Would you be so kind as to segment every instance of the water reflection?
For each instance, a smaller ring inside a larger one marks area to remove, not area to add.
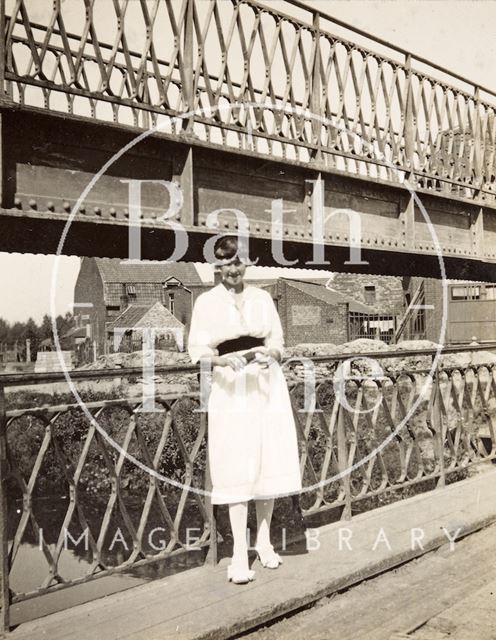
[[[133,566],[118,573],[35,598],[13,606],[12,613],[14,624],[37,617],[141,584],[154,579],[163,578],[181,571],[204,564],[207,549],[190,549],[142,566]],[[50,565],[40,545],[40,537],[30,521],[23,535],[19,551],[11,569],[10,585],[14,593],[28,593],[41,587],[49,575]],[[75,513],[67,527],[70,534],[67,539],[67,549],[62,548],[57,567],[59,574],[63,580],[76,580],[90,575],[99,566],[90,545],[85,549],[84,537],[75,545],[83,530]],[[67,497],[33,499],[32,511],[37,523],[42,530],[43,539],[53,557],[70,503]],[[121,514],[116,507],[110,519],[107,534],[104,538],[101,560],[109,568],[119,566],[128,559],[133,549],[132,537]],[[295,511],[292,499],[276,500],[273,527],[275,544],[280,546],[284,539],[290,541],[301,528],[301,515]],[[150,539],[156,547],[161,547],[161,542],[170,543],[170,532],[157,505],[153,504],[142,537],[145,552],[156,554],[160,552],[149,545]],[[204,526],[203,519],[194,499],[190,499],[186,504],[179,531],[181,541],[186,541],[186,527],[192,529],[191,538],[200,536]],[[95,502],[82,503],[86,524],[94,539],[98,539],[106,505]],[[217,527],[222,539],[219,544],[219,557],[231,556],[232,546],[227,508],[217,508]],[[143,500],[126,501],[126,511],[133,526],[137,530],[143,509]],[[13,515],[9,519],[9,537],[12,542],[22,515],[22,501],[14,500],[12,506]],[[253,540],[255,531],[255,514],[253,508],[250,513],[249,524]],[[171,505],[170,494],[167,501]]]

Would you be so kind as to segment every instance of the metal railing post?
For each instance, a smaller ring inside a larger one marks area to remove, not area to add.
[[[206,461],[205,468],[205,489],[206,493],[205,498],[205,503],[208,516],[210,533],[210,543],[206,558],[206,563],[215,566],[218,561],[217,534],[217,528],[215,508],[211,500],[211,493],[212,485],[208,455],[208,423],[204,426],[206,427],[205,431],[207,439]],[[207,422],[207,414],[203,411],[200,415],[200,421]]]
[[[10,624],[10,601],[9,578],[8,541],[8,530],[7,475],[8,471],[7,464],[7,425],[5,399],[5,387],[0,383],[0,543],[2,558],[1,557],[0,580],[0,635],[4,635],[9,632]]]
[[[407,54],[405,58],[406,84],[405,111],[402,115],[404,122],[404,141],[405,163],[408,170],[412,172],[414,168],[414,123],[413,106],[412,85],[411,54]]]
[[[7,94],[5,76],[7,61],[7,56],[6,37],[5,39],[6,32],[5,0],[0,0],[0,101],[3,101]]]
[[[183,85],[182,90],[184,102],[184,110],[189,116],[183,119],[182,128],[184,133],[192,133],[193,127],[194,117],[192,113],[194,106],[194,81],[193,58],[194,11],[194,0],[187,0],[187,6],[184,20],[183,43]]]
[[[473,143],[474,147],[473,156],[473,173],[474,183],[477,188],[481,189],[483,185],[482,175],[483,159],[483,150],[484,142],[482,139],[481,112],[480,93],[480,88],[476,85],[474,93],[475,124],[473,134]]]
[[[322,124],[321,120],[322,114],[322,98],[321,75],[320,37],[320,15],[316,11],[313,15],[313,26],[315,30],[314,34],[315,40],[315,53],[313,62],[312,75],[311,105],[312,119],[312,133],[313,143],[317,146],[313,153],[313,160],[321,161],[321,151],[322,141],[321,137],[322,129]]]
[[[351,493],[350,474],[348,471],[348,450],[346,440],[346,432],[344,422],[344,406],[339,401],[337,421],[337,450],[338,466],[339,472],[343,486],[345,503],[343,509],[341,519],[347,520],[351,520]]]
[[[444,432],[441,411],[441,406],[439,396],[440,392],[439,373],[439,369],[436,369],[434,376],[433,389],[434,397],[432,407],[432,423],[435,431],[435,435],[439,460],[439,466],[440,476],[436,487],[444,487],[446,483],[446,478],[444,458]]]

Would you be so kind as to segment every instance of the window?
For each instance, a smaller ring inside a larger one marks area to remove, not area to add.
[[[125,289],[128,296],[132,297],[136,297],[136,289],[135,285],[131,284],[127,284],[126,286],[125,284]]]
[[[373,285],[365,285],[364,290],[364,294],[365,302],[368,304],[374,304],[376,301],[376,287]]]
[[[174,310],[175,306],[174,301],[174,293],[169,293],[169,310],[174,316]]]
[[[451,290],[451,296],[452,300],[463,300],[467,299],[467,288],[465,287],[453,287]]]
[[[451,289],[451,299],[455,301],[456,300],[476,300],[480,299],[480,286],[466,285],[468,286],[453,286]]]
[[[378,339],[390,344],[393,342],[396,325],[396,320],[394,316],[371,315],[354,312],[350,312],[348,316],[348,325],[349,339],[352,340],[362,338]]]
[[[485,296],[486,300],[496,300],[496,285],[486,285],[485,290]]]

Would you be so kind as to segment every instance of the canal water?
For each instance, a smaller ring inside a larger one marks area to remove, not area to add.
[[[191,549],[148,564],[119,571],[113,574],[46,594],[12,605],[12,624],[17,624],[161,578],[204,564],[207,549]],[[29,593],[42,588],[50,574],[50,566],[40,544],[41,536],[53,555],[70,502],[66,496],[33,499],[32,511],[43,534],[36,533],[32,524],[28,523],[17,555],[12,566],[10,577],[10,589],[15,593]],[[274,544],[292,550],[304,536],[301,514],[289,497],[276,501],[272,530]],[[103,542],[102,559],[108,568],[118,566],[128,558],[133,548],[132,537],[116,505],[109,524],[108,532]],[[64,580],[72,581],[89,576],[95,568],[95,560],[90,544],[86,550],[83,538],[77,545],[68,536],[67,549],[62,549],[57,566],[59,574]],[[142,539],[146,552],[159,553],[150,546],[150,540],[156,548],[169,542],[170,536],[159,509],[154,505],[150,512]],[[195,500],[189,497],[179,529],[181,541],[186,541],[186,528],[190,528],[191,544],[203,529],[203,521]],[[232,542],[226,506],[216,509],[218,530],[221,537],[218,547],[219,558],[231,556]],[[83,508],[89,531],[97,540],[107,504],[86,503]],[[22,501],[16,499],[11,506],[14,512],[9,519],[9,537],[12,542],[22,514]],[[126,511],[137,530],[143,507],[143,500],[126,502]],[[81,536],[83,530],[75,514],[67,528],[74,541]],[[256,528],[255,509],[251,505],[248,525],[253,544]],[[168,495],[167,506],[172,503]],[[176,509],[171,509],[173,518]]]

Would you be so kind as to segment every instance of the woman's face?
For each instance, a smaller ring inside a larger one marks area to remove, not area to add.
[[[219,266],[222,282],[228,287],[236,287],[242,284],[246,269],[246,265],[241,262],[237,255],[231,262]]]

